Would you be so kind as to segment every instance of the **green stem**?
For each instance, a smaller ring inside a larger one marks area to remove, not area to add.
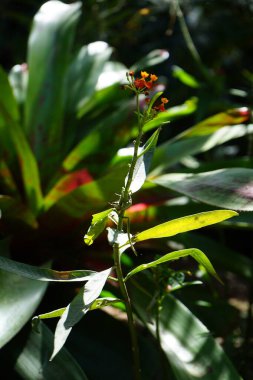
[[[175,1],[176,11],[181,31],[183,35],[185,42],[190,53],[197,66],[203,77],[206,81],[210,83],[210,77],[205,67],[197,50],[193,41],[186,23],[185,20],[183,13],[180,7],[179,2],[178,0],[173,0]]]
[[[131,348],[133,360],[134,372],[134,380],[141,380],[141,370],[140,363],[139,348],[138,344],[136,331],[134,322],[132,308],[130,299],[124,279],[121,265],[119,247],[118,243],[115,243],[113,249],[114,258],[114,262],[118,279],[119,285],[125,304],[128,321],[128,326],[130,334],[131,342]]]
[[[136,331],[134,321],[131,303],[127,288],[125,283],[121,265],[119,245],[117,242],[114,242],[113,249],[114,263],[116,270],[119,286],[125,303],[127,316],[128,320],[128,324],[131,340],[131,347],[133,359],[134,369],[134,380],[141,380],[141,371],[140,362],[139,349]],[[138,121],[139,132],[134,145],[134,151],[128,174],[128,179],[126,185],[123,187],[118,207],[118,214],[119,218],[117,228],[117,232],[122,232],[123,228],[123,222],[126,208],[129,207],[130,189],[131,183],[132,183],[135,166],[138,159],[138,152],[141,141],[143,121],[141,117],[140,111],[139,100],[139,96],[140,95],[136,94],[137,107]]]

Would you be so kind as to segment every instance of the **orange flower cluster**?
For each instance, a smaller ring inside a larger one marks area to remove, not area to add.
[[[145,71],[141,71],[141,77],[139,78],[134,78],[134,72],[130,70],[129,75],[134,79],[133,83],[136,89],[143,90],[151,90],[154,86],[154,82],[157,81],[158,77],[154,74],[150,74]],[[149,79],[149,80],[146,79],[150,78]]]
[[[141,71],[140,77],[135,77],[135,75],[134,71],[129,71],[131,72],[127,73],[127,77],[129,84],[129,85],[124,86],[138,93],[143,93],[146,95],[145,102],[147,104],[149,104],[151,100],[148,96],[149,95],[149,91],[153,89],[156,84],[155,83],[158,79],[158,78],[155,74],[151,74],[145,71]],[[162,99],[161,97],[161,102],[159,105],[155,105],[152,109],[155,111],[161,112],[165,111],[165,104],[168,103],[168,99],[164,97]]]

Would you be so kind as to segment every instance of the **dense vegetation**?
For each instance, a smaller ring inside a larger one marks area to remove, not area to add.
[[[252,281],[253,265],[252,240],[253,212],[252,67],[252,1],[155,0],[130,2],[115,0],[73,2],[5,1],[0,4],[1,29],[0,106],[0,327],[1,357],[11,379],[132,379],[134,362],[135,379],[216,380],[252,380],[252,314],[253,295]],[[130,352],[136,338],[140,352],[140,360]]]

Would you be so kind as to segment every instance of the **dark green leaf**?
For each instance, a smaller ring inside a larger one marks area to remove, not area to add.
[[[49,359],[53,344],[53,334],[42,321],[39,324],[37,331],[33,329],[30,333],[25,345],[20,352],[16,353],[17,347],[17,342],[15,345],[13,350],[8,354],[11,356],[13,352],[17,355],[15,362],[15,370],[23,379],[30,380],[39,380],[43,379],[52,380],[57,380],[67,378],[73,380],[88,380],[88,379],[80,366],[72,355],[64,347],[54,360],[53,362],[49,362]]]
[[[30,279],[41,281],[57,281],[61,282],[78,281],[86,281],[91,279],[95,276],[97,272],[86,270],[59,271],[54,270],[46,268],[36,267],[31,265],[25,264],[0,256],[0,268],[7,272],[11,272]]]
[[[47,284],[22,277],[15,274],[0,270],[0,343],[0,347],[2,347],[14,337],[30,319],[36,309],[41,301],[47,288]],[[1,257],[1,261],[7,259]]]
[[[159,325],[161,346],[177,380],[193,380],[197,379],[214,380],[242,380],[227,356],[208,330],[182,303],[171,296],[167,296],[164,300],[161,308],[159,320]],[[131,296],[134,308],[138,315],[154,337],[157,337],[156,326],[156,308],[149,308],[152,298],[152,294],[149,289],[153,289],[154,284],[148,283],[141,281],[145,288],[136,283],[134,288],[131,289]]]
[[[220,207],[224,207],[239,211],[253,211],[253,170],[245,168],[228,168],[197,174],[171,174],[160,176],[153,180],[156,183],[160,185],[184,194],[197,200],[205,203]]]

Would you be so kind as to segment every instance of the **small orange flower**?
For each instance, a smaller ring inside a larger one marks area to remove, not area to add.
[[[161,102],[164,104],[168,103],[170,101],[168,99],[164,97],[165,98],[161,98]]]
[[[141,71],[141,76],[144,80],[145,79],[149,77],[149,73],[148,73],[145,71]]]
[[[158,78],[155,74],[151,74],[150,77],[151,81],[153,81],[153,82],[157,80]]]
[[[136,80],[135,78],[134,84],[137,89],[142,89],[146,87],[146,83],[144,79],[142,78],[137,78]]]
[[[153,86],[153,82],[151,81],[145,81],[145,84],[146,88],[150,90],[150,88],[151,90]]]
[[[134,71],[129,71],[129,75],[133,77],[134,75]]]

